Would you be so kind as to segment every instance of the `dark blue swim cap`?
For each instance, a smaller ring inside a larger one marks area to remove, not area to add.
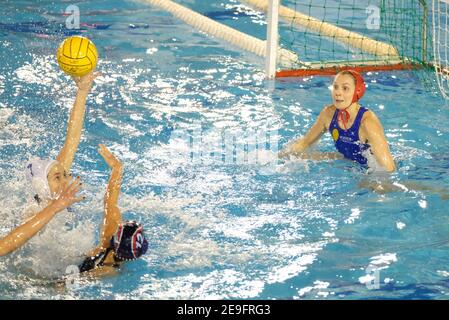
[[[136,259],[145,254],[148,248],[148,243],[144,236],[143,227],[138,223],[134,221],[127,221],[121,224],[120,224],[116,233],[111,240],[111,243],[113,246],[116,257],[121,260],[132,260]]]

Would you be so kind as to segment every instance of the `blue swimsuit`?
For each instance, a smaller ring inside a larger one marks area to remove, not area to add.
[[[360,107],[355,120],[352,126],[347,130],[342,129],[339,127],[337,118],[338,114],[338,108],[335,112],[329,127],[329,131],[334,140],[336,149],[341,153],[344,157],[357,162],[363,165],[367,164],[367,159],[362,153],[369,149],[369,144],[361,143],[359,136],[359,130],[361,122],[363,115],[368,109]]]

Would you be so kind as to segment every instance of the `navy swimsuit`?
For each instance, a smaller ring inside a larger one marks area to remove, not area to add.
[[[90,257],[85,258],[81,265],[78,266],[79,270],[80,273],[89,271],[93,269],[95,269],[99,267],[104,266],[104,262],[106,258],[111,251],[113,251],[112,247],[110,247],[106,249],[106,250],[99,253],[96,256]],[[119,263],[114,254],[114,259],[115,263],[111,266],[117,268],[121,265],[117,264]]]
[[[369,144],[361,143],[359,136],[359,130],[361,122],[363,115],[369,109],[362,107],[360,107],[355,120],[352,126],[347,130],[342,129],[339,127],[337,118],[338,114],[338,108],[335,112],[329,127],[329,131],[334,141],[336,149],[346,158],[357,162],[363,165],[367,164],[367,160],[363,153],[370,148]]]

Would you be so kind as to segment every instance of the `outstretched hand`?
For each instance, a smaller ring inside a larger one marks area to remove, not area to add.
[[[82,197],[77,197],[77,193],[81,190],[81,187],[82,183],[80,182],[80,178],[79,176],[67,185],[65,189],[53,200],[51,205],[55,206],[56,210],[60,211],[70,206],[75,203],[79,202],[85,199],[85,197],[81,196]]]
[[[99,148],[98,151],[110,168],[121,168],[122,164],[109,150],[104,144],[99,144]]]
[[[90,91],[92,87],[93,83],[95,79],[96,78],[102,74],[99,72],[93,72],[93,71],[82,77],[72,76],[72,77],[76,84],[79,90],[88,91]]]
[[[278,153],[278,157],[281,158],[289,157],[291,155],[298,157],[303,153],[304,153],[307,148],[307,145],[305,144],[303,139],[300,139],[300,140],[290,143],[286,146]]]

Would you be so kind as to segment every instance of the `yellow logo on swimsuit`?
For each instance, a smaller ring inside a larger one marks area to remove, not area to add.
[[[332,132],[332,136],[335,142],[336,141],[337,141],[339,137],[339,132],[335,127]]]

